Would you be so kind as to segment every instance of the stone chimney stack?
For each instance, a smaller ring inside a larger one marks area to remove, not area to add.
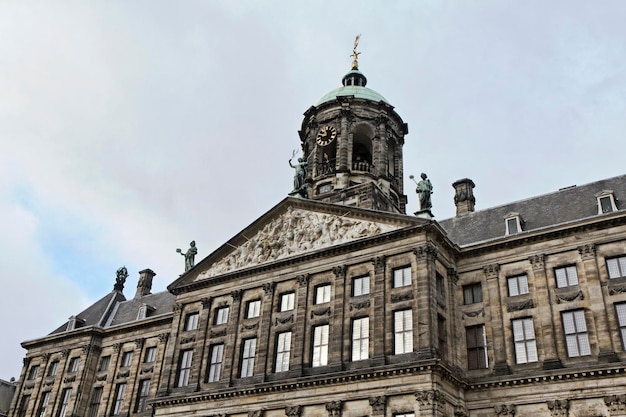
[[[156,274],[155,272],[150,269],[146,269],[139,272],[139,279],[135,296],[135,298],[139,298],[151,293],[151,290],[153,278]]]
[[[470,212],[474,212],[475,202],[475,198],[473,192],[475,185],[473,181],[469,178],[465,178],[456,181],[452,185],[455,189],[455,193],[454,200],[456,207],[456,215],[457,217],[465,215]]]

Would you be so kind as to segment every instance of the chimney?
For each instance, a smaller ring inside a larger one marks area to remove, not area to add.
[[[465,215],[470,212],[474,212],[475,200],[473,192],[475,185],[473,181],[469,178],[466,178],[455,181],[452,185],[455,189],[455,193],[454,200],[456,207],[456,216],[459,217]]]
[[[153,277],[157,274],[150,269],[146,269],[139,272],[139,279],[135,296],[135,298],[139,298],[144,296],[150,294],[152,285]]]

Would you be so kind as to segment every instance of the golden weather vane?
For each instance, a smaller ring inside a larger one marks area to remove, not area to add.
[[[356,50],[358,46],[360,38],[360,34],[356,36],[354,43],[353,49],[353,53],[350,55],[353,59],[352,66],[352,70],[358,70],[358,57],[361,53],[356,51]]]

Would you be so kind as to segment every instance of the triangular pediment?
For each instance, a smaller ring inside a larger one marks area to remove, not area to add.
[[[203,260],[177,282],[173,283],[172,288],[193,281],[197,281],[232,272],[294,257],[394,231],[429,222],[411,216],[401,215],[294,198],[287,198]]]

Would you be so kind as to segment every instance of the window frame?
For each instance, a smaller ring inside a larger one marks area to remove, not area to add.
[[[620,338],[622,345],[622,349],[626,351],[626,302],[619,302],[614,304],[616,318],[620,331]]]
[[[554,268],[554,272],[556,285],[557,288],[565,288],[573,286],[579,285],[579,281],[577,273],[577,267],[575,263],[571,265],[560,266]],[[570,275],[573,270],[573,277]],[[575,283],[572,283],[573,279],[575,279]]]
[[[328,354],[330,330],[329,324],[321,324],[313,327],[312,337],[312,351],[311,366],[314,367],[328,366]]]
[[[538,362],[538,354],[536,340],[536,335],[534,327],[534,321],[532,317],[524,317],[511,320],[511,325],[515,355],[516,364],[524,364]]]
[[[622,255],[622,256],[611,257],[605,259],[605,263],[609,279],[617,279],[626,277],[626,256]],[[621,275],[617,276],[612,276],[611,270],[613,271],[617,268],[617,272]],[[609,264],[615,261],[615,266],[613,269]]]
[[[35,380],[37,377],[39,369],[39,365],[32,365],[29,369],[28,374],[26,380],[29,381]]]
[[[184,326],[183,331],[193,331],[198,329],[199,319],[199,312],[193,312],[186,315],[185,318]]]
[[[291,346],[292,336],[292,331],[287,331],[285,332],[281,332],[276,335],[276,350],[274,372],[277,373],[289,371],[290,363]]]
[[[413,352],[414,347],[413,338],[413,311],[410,309],[395,310],[393,318],[394,334],[394,355],[404,354]]]
[[[229,306],[221,306],[223,307],[218,307],[215,312],[214,326],[215,325],[221,325],[226,324],[228,323],[229,313]]]
[[[135,412],[138,413],[142,412],[146,410],[146,404],[149,397],[150,390],[151,378],[146,378],[140,380],[138,385],[137,396],[135,407]]]
[[[529,294],[530,292],[529,284],[528,280],[528,276],[526,273],[507,277],[507,283],[508,293],[509,297],[511,297]]]
[[[282,312],[294,310],[295,306],[295,292],[291,291],[291,292],[282,293],[280,296],[279,311],[280,312]]]
[[[587,356],[591,356],[591,347],[584,309],[574,310],[562,311],[561,314],[562,326],[565,338],[565,346],[568,357],[573,358]],[[568,331],[568,324],[573,327],[573,331]],[[581,353],[581,347],[586,349],[586,353]],[[576,348],[575,352],[571,349],[575,347]]]
[[[246,318],[249,319],[253,318],[260,317],[261,311],[261,300],[259,299],[255,299],[247,302],[246,313]]]
[[[79,367],[80,359],[79,357],[72,357],[69,362],[68,367],[68,373],[73,373],[77,372]]]
[[[610,213],[618,211],[615,200],[614,194],[612,190],[604,190],[595,194],[596,200],[597,198],[598,215]],[[602,203],[604,199],[604,201],[608,200],[610,210],[606,210]]]
[[[48,406],[50,401],[51,393],[51,391],[44,391],[40,400],[36,415],[38,417],[44,417]]]
[[[508,214],[504,217],[505,223],[505,234],[506,236],[518,234],[523,231],[523,221],[519,213],[512,212]],[[514,231],[512,226],[514,226]]]
[[[463,292],[463,305],[469,305],[483,302],[482,281],[474,282],[462,286]]]
[[[224,347],[224,343],[220,343],[212,345],[209,351],[209,359],[206,383],[217,382],[221,379],[221,373],[223,362]],[[216,353],[220,357],[216,358]]]
[[[87,412],[87,417],[98,417],[98,412],[102,399],[103,392],[104,388],[103,386],[99,386],[93,388],[92,394],[90,398],[89,405]]]
[[[365,275],[357,276],[352,279],[352,297],[356,297],[364,295],[370,295],[370,278],[369,273]]]
[[[176,387],[178,388],[188,386],[190,381],[191,371],[193,360],[193,349],[185,349],[180,351],[178,365],[178,369],[176,381]]]
[[[144,355],[144,359],[143,363],[154,363],[156,359],[157,346],[150,346],[146,348]]]
[[[352,335],[351,346],[352,344],[351,359],[352,362],[370,359],[369,358],[369,335],[370,331],[369,326],[369,316],[352,319]]]
[[[48,368],[48,371],[46,375],[48,377],[54,377],[56,374],[58,370],[59,360],[55,360],[51,362]]]
[[[486,333],[485,324],[477,324],[479,325],[465,326],[466,334],[466,342],[467,366],[468,370],[473,370],[488,369],[489,365],[487,346]],[[470,344],[470,340],[475,340],[476,343]],[[470,335],[470,331],[477,334]],[[473,358],[475,358],[475,362],[471,362]],[[469,339],[471,335],[473,339]]]
[[[411,286],[412,282],[412,269],[411,265],[407,265],[399,267],[392,269],[392,280],[393,278],[392,287],[395,288],[400,288],[404,287]]]
[[[319,285],[315,287],[315,294],[314,305],[324,304],[325,303],[329,303],[331,299],[332,288],[330,283],[325,283]]]
[[[111,355],[107,355],[101,357],[98,365],[97,372],[102,372],[107,371],[110,363]]]
[[[247,338],[242,341],[241,352],[241,359],[240,372],[239,374],[240,378],[245,378],[254,376],[254,370],[256,351],[257,344],[257,340],[256,336],[251,338]]]
[[[72,392],[72,388],[71,387],[67,387],[62,390],[60,406],[57,416],[60,417],[65,417],[67,412],[67,410],[69,405]]]
[[[121,414],[124,404],[124,399],[125,393],[127,386],[127,382],[122,382],[115,385],[114,395],[112,404],[111,413],[112,416],[116,416]]]
[[[24,394],[20,400],[19,407],[17,411],[17,417],[26,417],[26,414],[28,410],[28,407],[30,403],[31,394]]]
[[[122,355],[120,367],[123,368],[128,367],[131,365],[133,356],[133,351],[124,351]]]

